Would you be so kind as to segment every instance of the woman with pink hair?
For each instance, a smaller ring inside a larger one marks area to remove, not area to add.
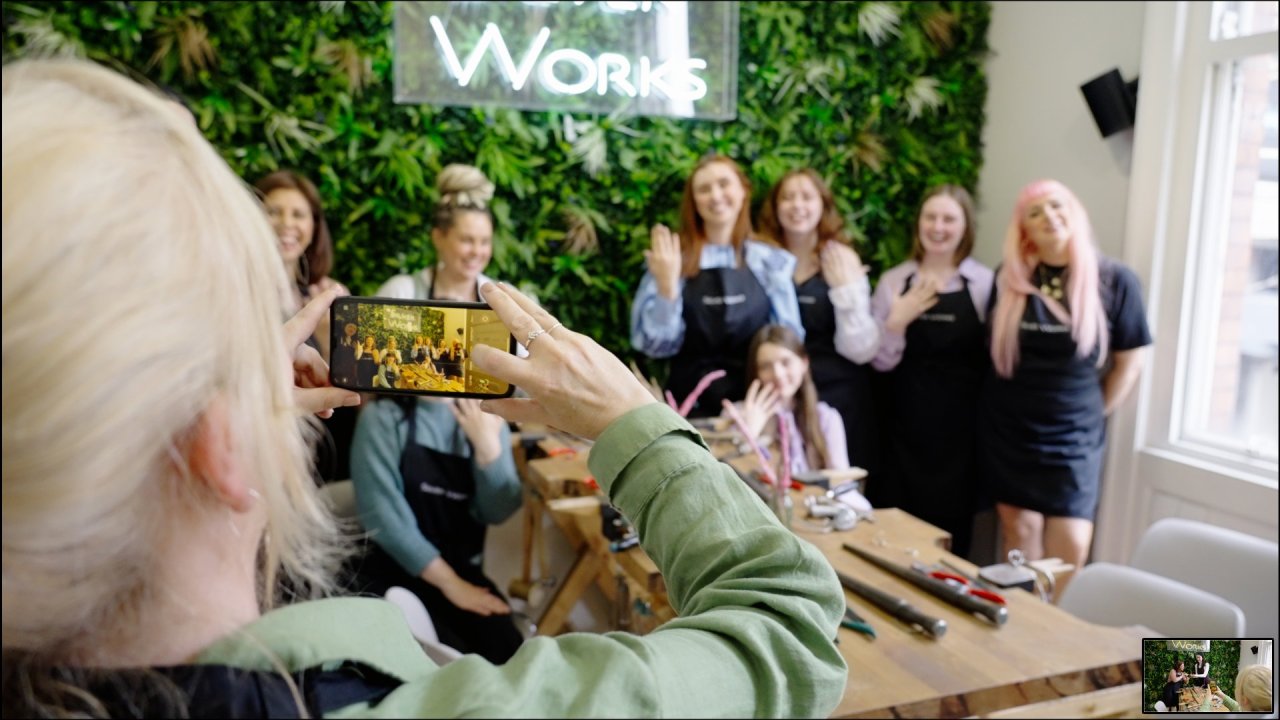
[[[1088,559],[1105,443],[1105,419],[1130,393],[1143,367],[1143,348],[1151,343],[1139,281],[1130,269],[1098,254],[1087,214],[1077,197],[1057,180],[1040,180],[1023,188],[1008,228],[989,317],[993,366],[979,400],[979,467],[997,507],[1005,549],[1019,548],[1029,560],[1053,555],[1079,567]]]

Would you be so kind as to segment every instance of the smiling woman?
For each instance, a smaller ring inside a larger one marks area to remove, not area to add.
[[[336,286],[341,296],[350,294],[346,287],[329,276],[333,259],[333,245],[318,191],[313,183],[304,176],[289,170],[280,170],[263,177],[255,183],[279,242],[280,255],[294,283],[294,299],[298,308],[320,293]],[[328,316],[322,320],[309,343],[319,351],[327,363],[330,357]]]
[[[711,371],[724,370],[726,375],[707,386],[691,407],[693,417],[718,415],[722,399],[739,400],[745,396],[744,377],[748,346],[753,335],[768,322],[784,323],[801,338],[805,337],[792,278],[796,258],[782,249],[753,239],[748,200],[751,190],[749,180],[736,162],[725,156],[708,156],[698,163],[686,184],[681,207],[681,234],[674,234],[664,225],[655,225],[651,232],[652,247],[645,253],[647,268],[632,304],[631,329],[633,347],[654,358],[673,358],[667,389],[682,402]]]
[[[1073,192],[1057,181],[1042,179],[1022,189],[1008,228],[991,314],[991,355],[995,371],[988,373],[979,404],[979,464],[999,514],[1005,550],[1019,548],[1030,561],[1053,555],[1079,567],[1086,561],[1091,543],[1105,443],[1105,418],[1132,390],[1142,369],[1144,347],[1151,344],[1140,284],[1131,269],[1098,254],[1087,212]]]
[[[994,277],[990,269],[970,257],[975,235],[972,200],[964,187],[943,184],[924,193],[913,230],[912,258],[882,274],[872,302],[872,313],[884,332],[872,365],[887,374],[893,400],[886,413],[888,428],[884,472],[868,481],[868,496],[874,505],[898,507],[952,533],[952,552],[962,556],[968,554],[976,505],[975,428],[978,390],[987,365],[984,320]]]
[[[437,257],[435,264],[412,275],[396,275],[386,282],[376,291],[378,296],[405,299],[442,299],[471,302],[480,302],[479,288],[487,279],[483,273],[492,257],[494,224],[489,205],[495,190],[494,184],[476,167],[453,163],[442,170],[437,180],[440,199],[431,236]]]

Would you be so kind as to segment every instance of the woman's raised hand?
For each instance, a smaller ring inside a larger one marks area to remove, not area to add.
[[[820,251],[820,259],[824,278],[831,289],[850,284],[859,278],[865,276],[866,270],[856,252],[850,247],[840,242],[827,240]]]
[[[656,401],[651,393],[618,358],[589,338],[564,327],[549,313],[523,294],[506,284],[485,283],[480,292],[518,341],[524,342],[529,357],[521,358],[486,345],[477,345],[473,350],[472,362],[481,370],[525,390],[531,397],[485,400],[480,407],[511,421],[547,424],[589,439],[595,439],[615,420],[633,409]]]
[[[899,334],[903,333],[908,325],[938,302],[936,282],[931,278],[927,277],[921,279],[906,292],[899,295],[893,300],[885,325],[886,330]]]
[[[677,295],[682,261],[679,236],[671,232],[666,226],[659,224],[651,229],[651,248],[644,252],[647,267],[656,282],[660,295],[674,301]]]

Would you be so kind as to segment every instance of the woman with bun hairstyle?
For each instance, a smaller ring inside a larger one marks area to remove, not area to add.
[[[416,273],[396,275],[385,282],[377,291],[377,296],[404,299],[436,299],[473,302],[481,302],[478,288],[490,279],[483,274],[492,256],[493,217],[489,207],[495,188],[480,169],[469,165],[451,164],[442,170],[437,180],[439,196],[431,237],[437,255],[436,262]]]
[[[373,540],[358,571],[359,590],[382,596],[390,586],[401,586],[415,593],[429,610],[442,642],[463,652],[476,652],[496,664],[507,661],[524,639],[512,621],[508,604],[496,584],[484,573],[482,565],[487,527],[506,521],[523,503],[507,424],[496,416],[482,412],[476,399],[382,398],[367,405],[357,424],[352,454],[352,476],[360,517]],[[492,251],[493,220],[488,208],[495,186],[475,167],[449,164],[438,178],[440,199],[431,236],[439,257],[434,265],[411,275],[398,275],[385,282],[377,294],[393,298],[480,301],[479,286],[492,281],[483,275]],[[439,376],[439,351],[425,335],[420,350],[433,375]],[[392,337],[386,353],[397,353]]]
[[[997,506],[1005,550],[1020,549],[1029,561],[1052,555],[1081,568],[1089,557],[1104,453],[1106,417],[1128,396],[1142,371],[1144,347],[1151,343],[1139,281],[1130,269],[1098,254],[1087,212],[1069,188],[1052,179],[1033,182],[1021,190],[1005,238],[1002,267],[998,270],[990,322],[992,370],[988,375],[979,398],[979,469]]]
[[[870,286],[865,268],[850,242],[829,187],[814,169],[802,168],[787,172],[771,189],[760,212],[761,234],[784,247],[797,259],[793,274],[811,376],[820,399],[840,414],[846,434],[847,459],[868,471],[878,466],[872,404],[870,361],[879,346],[880,331],[870,312]]]
[[[751,184],[742,169],[731,158],[712,154],[698,162],[686,183],[682,200],[680,234],[675,234],[663,225],[655,225],[651,232],[651,248],[645,252],[647,269],[637,289],[631,312],[631,336],[633,347],[652,358],[671,358],[667,388],[680,403],[687,399],[707,374],[720,370],[726,374],[706,387],[689,413],[693,417],[717,416],[722,410],[722,400],[743,400],[748,347],[757,330],[771,322],[785,324],[804,338],[792,276],[796,259],[784,250],[753,238],[750,216]]]
[[[978,492],[975,429],[978,393],[988,365],[984,322],[993,281],[993,272],[970,256],[975,238],[973,203],[966,189],[956,185],[942,185],[926,191],[917,214],[910,259],[882,273],[872,303],[872,314],[883,329],[880,347],[871,365],[886,374],[886,458],[880,476],[868,478],[868,497],[875,506],[899,507],[952,534],[951,552],[964,557],[969,553]]]

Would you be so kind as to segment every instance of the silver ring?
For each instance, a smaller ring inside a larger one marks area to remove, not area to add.
[[[530,348],[532,343],[542,335],[550,332],[558,328],[562,327],[562,323],[558,322],[551,327],[544,330],[542,329],[538,329],[530,332],[524,344],[526,349]]]
[[[526,349],[530,348],[533,342],[548,331],[540,328],[535,330],[530,331],[524,344]]]

